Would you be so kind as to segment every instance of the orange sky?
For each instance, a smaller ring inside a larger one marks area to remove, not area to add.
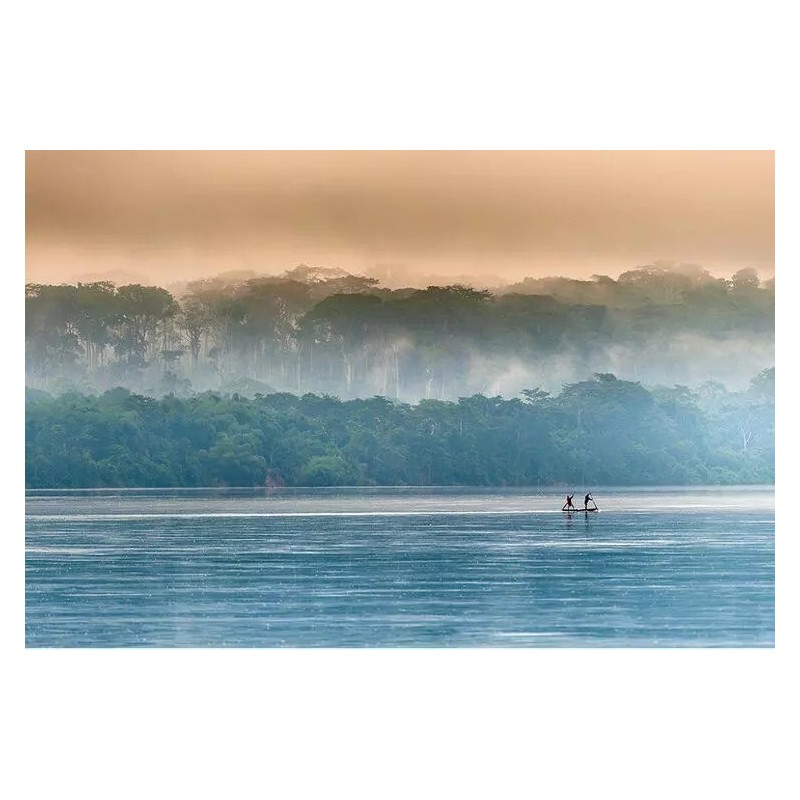
[[[28,151],[26,155],[26,281],[61,282],[123,276],[162,284],[240,268],[273,274],[303,263],[364,271],[380,264],[404,264],[410,275],[473,275],[484,280],[518,280],[523,276],[617,274],[656,260],[697,263],[720,275],[753,266],[764,275],[774,275],[774,155],[772,151]]]

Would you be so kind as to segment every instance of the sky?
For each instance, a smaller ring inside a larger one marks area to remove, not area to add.
[[[274,275],[302,263],[368,274],[394,274],[410,285],[440,276],[469,277],[488,284],[555,275],[585,278],[597,273],[612,276],[657,261],[700,264],[716,275],[728,275],[743,267],[754,267],[764,278],[774,275],[774,152],[770,150],[472,150],[226,150],[211,151],[31,150],[25,152],[26,281],[55,283],[106,278],[167,284],[237,270]]]

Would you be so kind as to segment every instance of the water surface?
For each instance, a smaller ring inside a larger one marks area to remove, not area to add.
[[[33,647],[774,647],[774,487],[605,489],[594,491],[600,514],[562,514],[563,493],[547,490],[445,489],[198,490],[31,491],[26,497],[26,645]]]

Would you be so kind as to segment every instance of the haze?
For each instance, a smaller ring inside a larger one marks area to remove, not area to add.
[[[389,263],[408,285],[425,284],[434,276],[456,276],[491,285],[525,277],[615,275],[656,260],[696,263],[721,276],[749,266],[766,278],[774,274],[774,153],[770,151],[28,151],[26,155],[26,281],[54,283],[106,278],[167,284],[236,269],[275,275],[302,263],[386,276]]]

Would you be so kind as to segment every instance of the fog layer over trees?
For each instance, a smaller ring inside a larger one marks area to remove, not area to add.
[[[602,275],[585,281],[562,278],[530,279],[492,291],[459,285],[387,290],[374,278],[350,275],[340,270],[301,266],[280,276],[264,277],[231,273],[191,283],[171,292],[160,287],[97,282],[73,285],[26,285],[26,384],[57,395],[70,390],[94,395],[119,386],[155,398],[170,393],[184,398],[209,390],[249,397],[276,392],[327,394],[344,400],[378,395],[411,404],[423,399],[454,401],[477,394],[514,398],[533,386],[553,394],[602,372],[651,387],[683,385],[697,388],[712,381],[731,391],[745,391],[754,375],[774,364],[774,279],[762,283],[753,269],[742,269],[730,279],[716,278],[699,266],[656,264],[621,274],[616,280]]]

